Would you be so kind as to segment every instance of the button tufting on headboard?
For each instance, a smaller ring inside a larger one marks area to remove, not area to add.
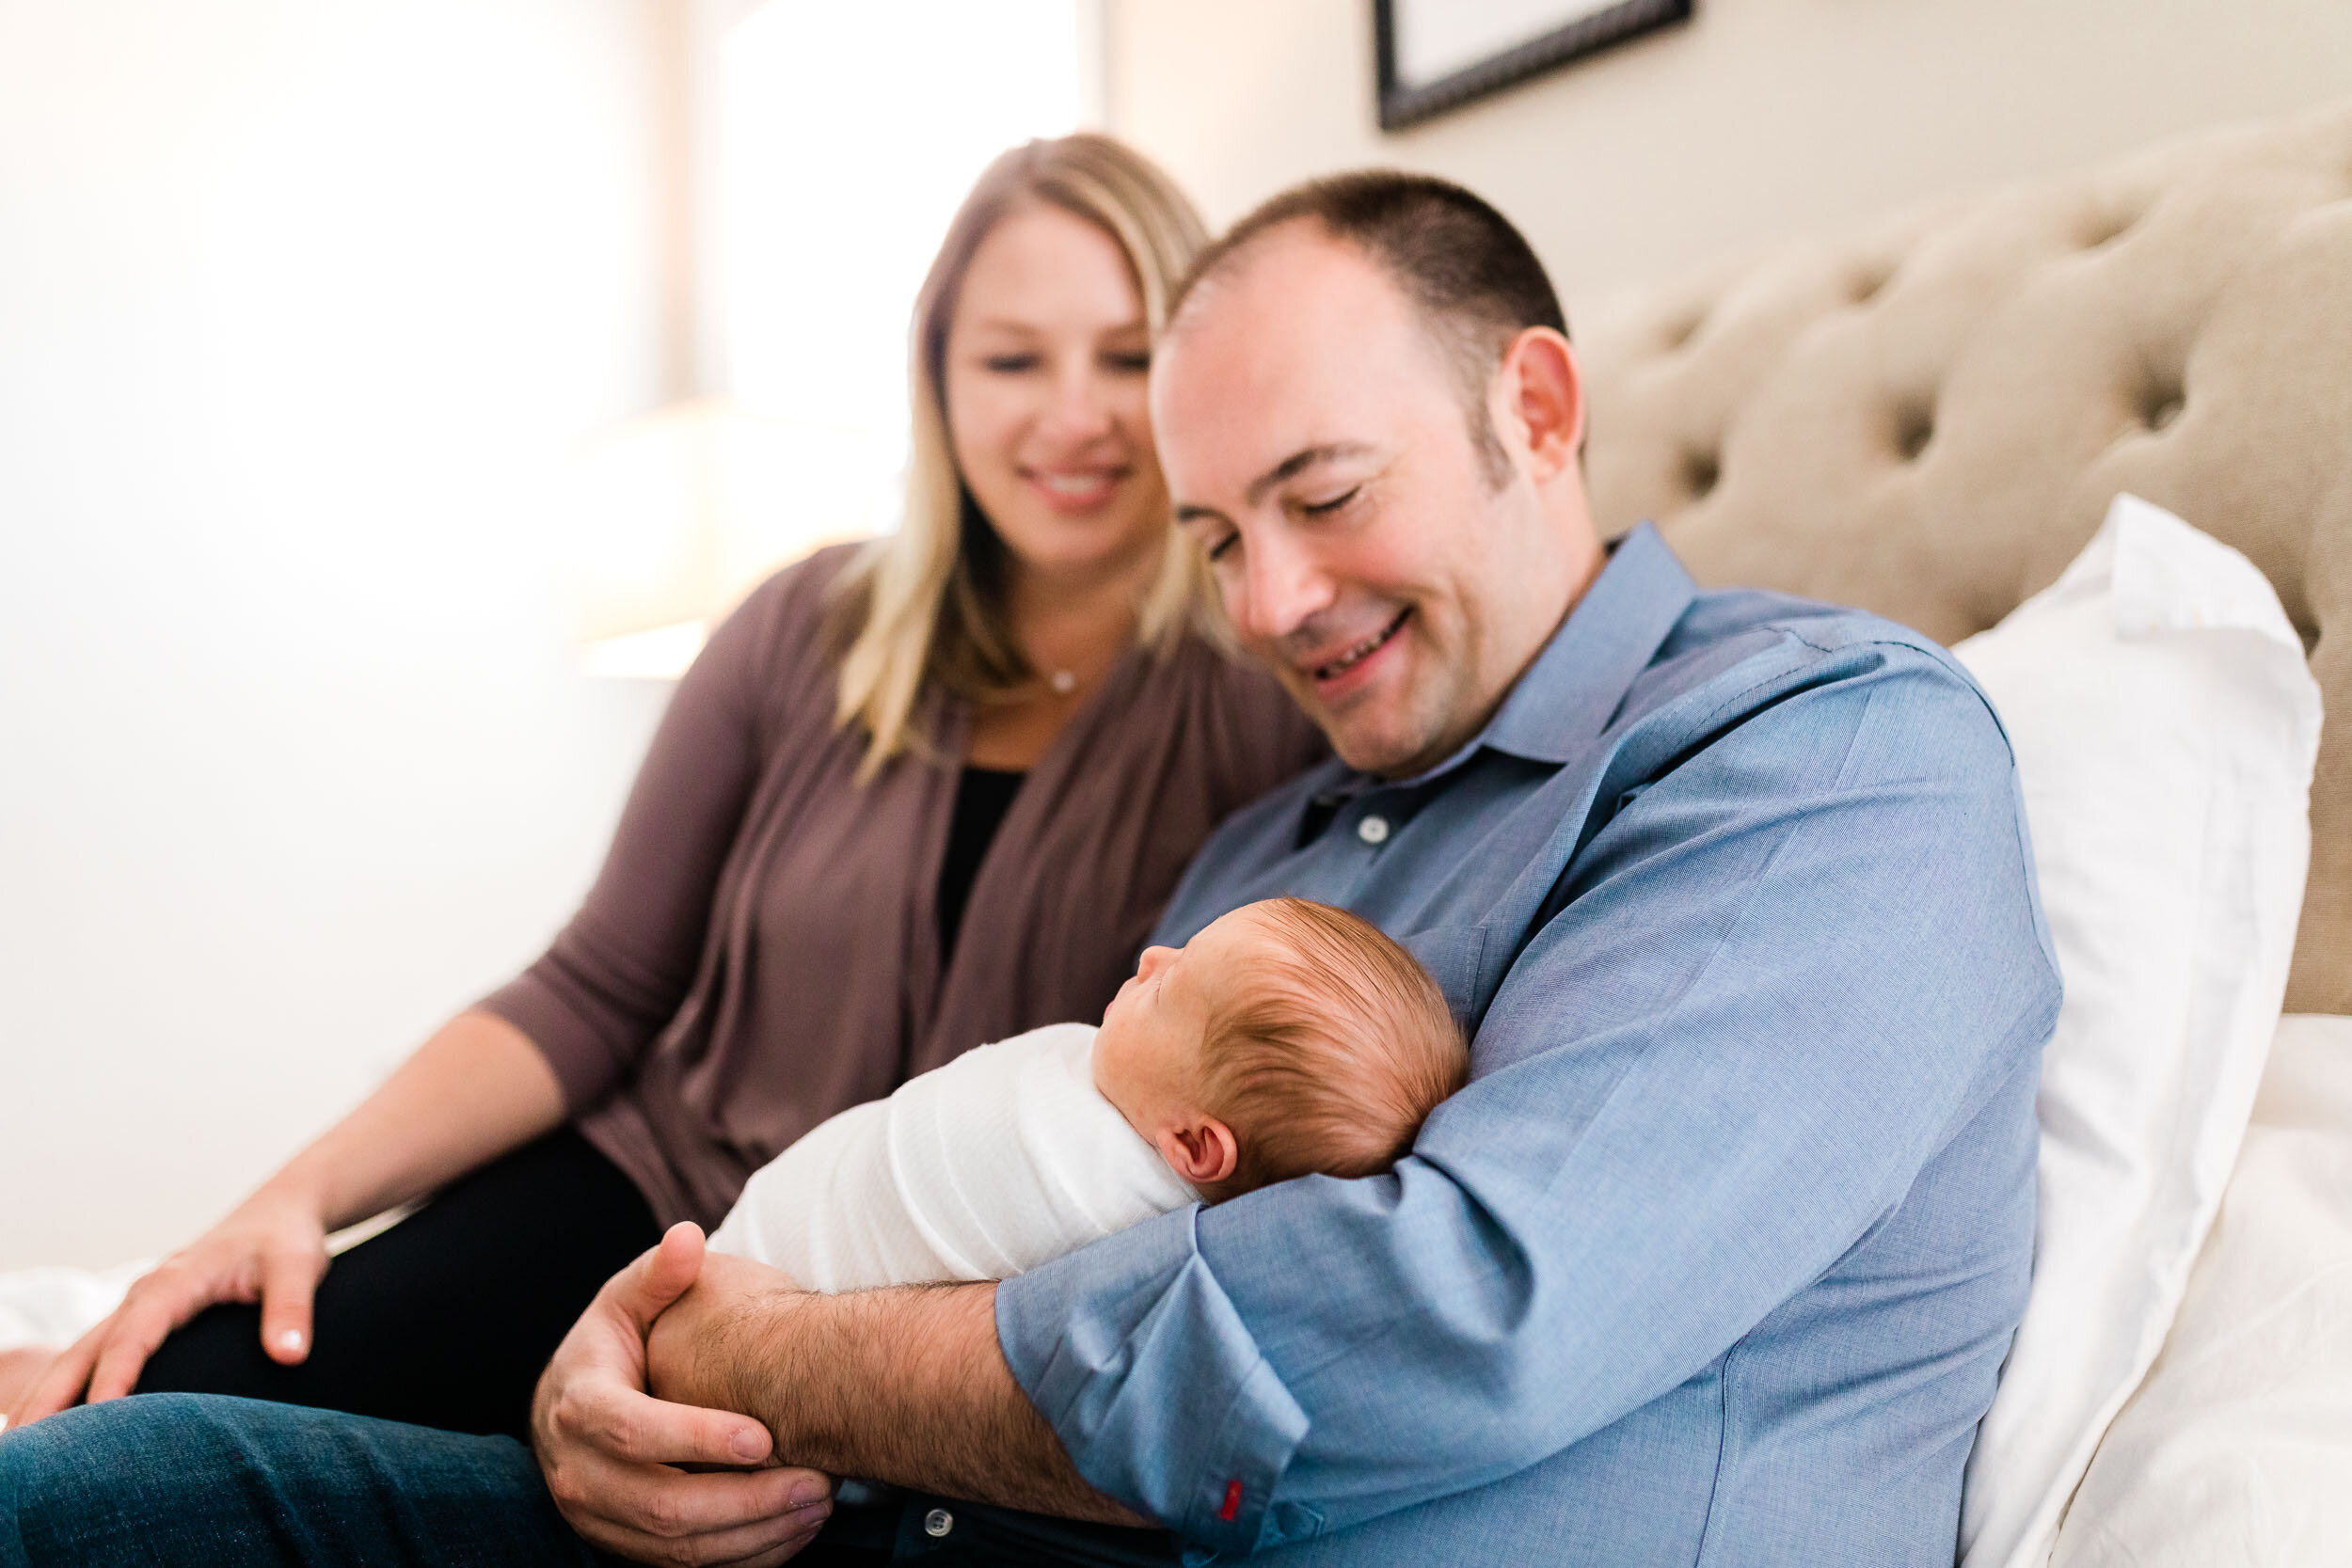
[[[2138,223],[2142,214],[2137,212],[2124,213],[2104,208],[2095,208],[2086,221],[2078,242],[2085,250],[2095,250],[2116,243],[2127,235]]]
[[[1686,454],[1684,460],[1684,476],[1692,499],[1702,499],[1714,490],[1720,479],[1720,459],[1714,451],[1692,451]]]
[[[1679,353],[1687,348],[1706,322],[1707,312],[1704,309],[1682,311],[1667,319],[1663,329],[1661,345],[1664,352],[1670,355]]]
[[[2203,135],[2070,180],[2023,184],[1897,216],[1868,234],[1772,255],[1693,285],[1578,316],[1593,410],[1586,470],[1605,532],[1653,516],[1704,582],[1751,582],[1867,606],[1950,641],[1991,625],[2064,569],[2122,489],[2142,495],[2237,547],[2269,576],[2307,644],[2330,713],[2352,715],[2352,103],[2266,126]],[[2287,1004],[2294,1010],[2352,1012],[2352,717],[2328,726],[2313,788],[2313,863]]]
[[[1894,446],[1905,462],[1916,461],[1931,440],[1934,433],[1934,413],[1931,405],[1924,403],[1913,403],[1899,405],[1895,409],[1892,421]]]
[[[2143,390],[2141,420],[2151,433],[2161,433],[2169,427],[2185,409],[2185,396],[2177,386],[2153,385]]]

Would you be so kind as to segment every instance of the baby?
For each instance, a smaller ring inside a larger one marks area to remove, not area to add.
[[[1248,905],[1216,920],[1182,949],[1149,948],[1099,1026],[1057,1023],[977,1050],[820,1125],[755,1173],[709,1244],[776,1266],[807,1289],[830,1292],[896,1284],[1009,1277],[1137,1222],[1201,1199],[1216,1203],[1274,1181],[1314,1173],[1352,1178],[1386,1170],[1409,1148],[1425,1116],[1466,1081],[1468,1053],[1437,984],[1401,946],[1362,919],[1326,905],[1285,897]]]

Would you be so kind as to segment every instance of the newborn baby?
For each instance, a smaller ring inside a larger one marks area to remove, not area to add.
[[[1465,1082],[1468,1052],[1435,982],[1401,946],[1358,916],[1323,905],[1286,897],[1245,906],[1211,924],[1182,949],[1149,948],[1097,1027],[1057,1023],[978,1049],[820,1125],[755,1174],[709,1245],[772,1265],[811,1290],[829,1292],[898,1284],[1009,1277],[1137,1222],[1201,1199],[1216,1203],[1267,1183],[1313,1173],[1352,1178],[1386,1170],[1409,1148],[1425,1116]]]

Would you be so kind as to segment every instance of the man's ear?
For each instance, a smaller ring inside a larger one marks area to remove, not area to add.
[[[1203,1117],[1189,1124],[1161,1130],[1156,1144],[1165,1160],[1183,1179],[1197,1187],[1213,1185],[1230,1179],[1237,1165],[1237,1142],[1231,1129],[1218,1118]]]
[[[1586,412],[1580,368],[1568,339],[1549,327],[1534,326],[1523,329],[1506,349],[1500,370],[1501,390],[1509,412],[1527,443],[1534,477],[1539,483],[1576,463],[1584,436]]]

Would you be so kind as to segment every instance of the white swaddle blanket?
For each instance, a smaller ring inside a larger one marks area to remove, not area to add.
[[[773,1265],[808,1289],[831,1292],[897,1284],[1007,1278],[1148,1218],[1197,1201],[1197,1196],[1095,1087],[1090,1068],[1094,1026],[1063,1022],[981,1047],[908,1082],[888,1099],[854,1107],[822,1123],[757,1171],[710,1241],[711,1247]]]

